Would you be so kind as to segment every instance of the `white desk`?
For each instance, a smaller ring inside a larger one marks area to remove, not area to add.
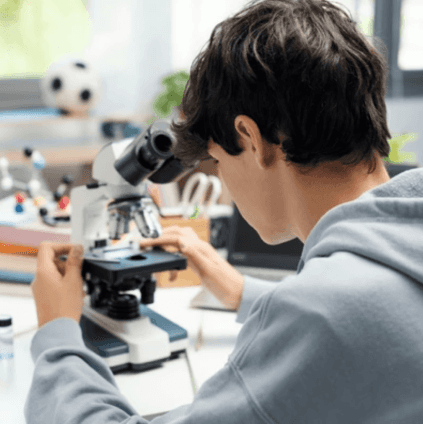
[[[235,322],[235,313],[189,309],[189,302],[200,289],[199,287],[156,289],[155,304],[149,305],[152,309],[185,328],[188,332],[190,342],[188,354],[198,388],[225,364],[234,347],[236,338],[241,326]],[[191,402],[194,397],[187,364],[182,354],[179,359],[165,362],[161,368],[139,373],[121,373],[116,376],[117,384],[124,395],[142,416],[163,412]],[[14,348],[15,354],[14,378],[12,384],[6,388],[0,388],[0,412],[2,424],[24,424],[23,408],[32,379],[33,365],[29,349],[35,330],[15,338]],[[36,313],[34,301],[30,298],[0,296],[0,312],[13,315],[15,333],[27,330],[36,325]],[[194,347],[201,324],[203,331],[203,345],[197,352]]]

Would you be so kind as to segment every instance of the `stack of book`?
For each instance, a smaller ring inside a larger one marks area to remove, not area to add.
[[[36,269],[38,247],[42,241],[50,241],[60,243],[70,243],[71,228],[48,227],[40,222],[35,222],[30,224],[15,227],[9,226],[0,226],[0,294],[6,295],[31,296],[30,284],[34,277]]]

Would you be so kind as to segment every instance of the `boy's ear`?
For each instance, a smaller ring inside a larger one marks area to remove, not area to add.
[[[235,128],[238,135],[241,146],[244,149],[252,149],[252,152],[255,154],[257,163],[261,169],[266,169],[273,165],[274,162],[277,158],[276,149],[280,150],[280,146],[272,145],[268,143],[262,138],[260,130],[254,120],[244,115],[240,115],[235,118]]]

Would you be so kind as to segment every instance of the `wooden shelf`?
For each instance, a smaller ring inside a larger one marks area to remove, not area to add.
[[[40,152],[45,158],[47,166],[68,165],[75,164],[91,164],[99,151],[104,144],[96,144],[98,145],[86,146],[75,146],[51,148],[39,149]],[[24,162],[25,160],[21,150],[6,152],[3,155],[11,162]]]

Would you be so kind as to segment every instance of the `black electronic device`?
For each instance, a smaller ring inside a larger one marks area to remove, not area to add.
[[[234,266],[240,266],[277,269],[286,270],[296,270],[301,257],[303,244],[298,238],[278,245],[268,245],[262,240],[256,230],[247,223],[240,213],[235,204],[234,211],[231,221],[228,245],[228,262]]]
[[[390,178],[394,178],[396,176],[401,173],[409,170],[418,168],[419,166],[416,164],[403,164],[385,163],[385,167],[390,177]]]

